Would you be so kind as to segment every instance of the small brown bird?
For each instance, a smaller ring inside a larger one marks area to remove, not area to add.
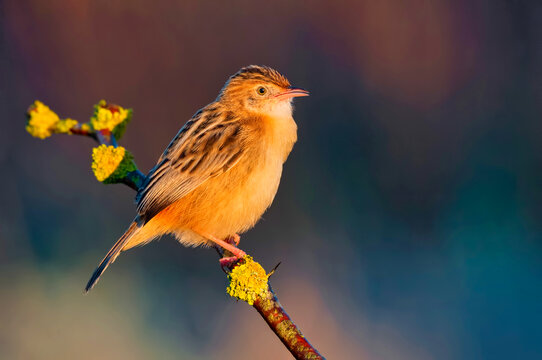
[[[229,251],[237,258],[244,256],[244,252],[233,245],[238,243],[240,234],[252,228],[272,202],[279,186],[283,165],[297,139],[297,126],[292,116],[292,97],[309,96],[306,90],[291,87],[289,81],[277,71],[268,67],[251,65],[243,68],[229,78],[216,100],[197,112],[179,131],[148,175],[136,198],[138,214],[128,229],[107,254],[95,271],[87,284],[85,291],[89,291],[105,270],[121,252],[139,245],[143,245],[164,234],[174,234],[181,243],[188,246],[211,245],[219,246]]]

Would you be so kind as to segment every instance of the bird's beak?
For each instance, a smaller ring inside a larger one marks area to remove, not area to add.
[[[309,92],[303,89],[290,87],[289,89],[276,95],[275,94],[275,98],[282,99],[280,100],[296,97],[309,96]]]

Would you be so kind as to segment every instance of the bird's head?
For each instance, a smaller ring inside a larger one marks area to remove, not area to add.
[[[299,88],[295,88],[291,86],[289,81],[284,76],[274,69],[264,66],[251,65],[241,69],[235,74],[230,77],[221,91],[218,100],[239,106],[244,110],[257,113],[279,117],[292,115],[292,99],[295,97],[308,96],[309,92]]]

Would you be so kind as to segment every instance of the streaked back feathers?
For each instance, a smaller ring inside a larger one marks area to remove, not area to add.
[[[139,191],[136,198],[139,216],[142,222],[146,222],[166,207],[184,196],[210,178],[223,173],[236,163],[243,153],[241,124],[237,115],[226,110],[218,104],[210,104],[184,125],[161,156],[157,164],[150,172],[144,185]]]

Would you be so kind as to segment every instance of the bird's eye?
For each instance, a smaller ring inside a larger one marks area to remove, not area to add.
[[[267,93],[267,89],[264,87],[260,87],[257,89],[257,93],[260,95],[265,95]]]

